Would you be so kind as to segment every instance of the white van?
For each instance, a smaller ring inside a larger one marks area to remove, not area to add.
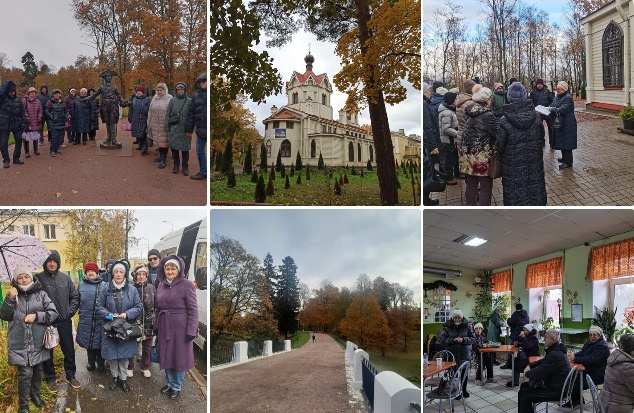
[[[160,240],[153,248],[159,250],[161,259],[170,254],[179,256],[184,260],[185,266],[185,277],[193,281],[196,286],[197,301],[199,313],[199,332],[198,337],[193,341],[204,351],[206,351],[207,333],[207,310],[208,304],[207,281],[207,253],[208,249],[207,230],[207,219],[196,222],[190,225],[171,232],[163,236]]]

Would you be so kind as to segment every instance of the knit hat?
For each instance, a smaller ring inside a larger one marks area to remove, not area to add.
[[[472,94],[472,90],[475,84],[476,84],[473,80],[469,79],[463,82],[463,92],[468,94]]]
[[[504,87],[502,83],[495,83],[494,85],[494,89],[496,90],[501,87]]]
[[[453,105],[457,97],[457,93],[456,93],[449,91],[450,92],[446,92],[443,96],[443,102],[447,105]]]
[[[135,267],[133,272],[135,280],[136,280],[136,275],[140,272],[145,272],[146,276],[150,273],[149,272],[147,266],[143,264],[140,264]]]
[[[620,341],[620,345],[621,349],[625,352],[630,353],[634,350],[634,335],[629,334],[625,334],[621,336]]]
[[[34,92],[37,93],[37,91],[34,87],[30,87],[27,92],[27,96],[30,92]]]
[[[203,82],[207,82],[207,74],[205,73],[201,73],[197,79],[196,78],[196,83],[197,85]]]
[[[509,80],[509,85],[515,82],[517,82],[517,79],[513,77],[512,76]]]
[[[92,262],[89,262],[84,265],[84,273],[86,273],[90,270],[91,270],[97,273],[99,272],[99,269],[96,263]]]
[[[59,89],[53,89],[52,93],[53,95],[57,93],[60,93],[61,95],[61,90]]]
[[[120,263],[117,263],[112,267],[110,272],[113,274],[114,274],[115,270],[120,268],[124,270],[125,273],[127,269],[123,263],[119,262]]]
[[[14,82],[10,81],[9,81],[6,87],[6,90],[7,92],[16,91],[16,86]]]
[[[148,253],[148,259],[151,256],[155,256],[160,258],[160,252],[156,249],[150,249]]]
[[[544,84],[544,83],[543,79],[539,78],[537,79],[536,80],[536,85],[542,83],[540,84]]]
[[[568,91],[569,87],[566,81],[561,81],[557,84],[557,88],[561,89],[565,91]]]
[[[426,93],[431,87],[428,83],[424,82],[423,83],[423,93]]]
[[[484,87],[482,84],[475,84],[472,89],[472,95],[476,94],[479,91]]]
[[[439,88],[444,86],[442,82],[440,81],[434,81],[432,84],[432,89],[437,93]]]
[[[458,317],[459,317],[463,318],[463,314],[461,310],[454,310],[451,315],[451,318]]]
[[[74,88],[70,88],[69,90],[69,94],[70,93],[74,91],[76,92],[76,89]]]
[[[166,261],[164,265],[165,267],[168,264],[172,264],[176,266],[180,272],[181,268],[181,265],[179,261],[175,259],[171,259],[167,261]]]
[[[509,86],[507,93],[508,102],[512,103],[522,101],[528,99],[526,91],[524,87],[521,83],[517,82]]]
[[[32,279],[32,271],[26,266],[21,264],[17,264],[12,273],[14,278],[18,278],[16,277],[21,274],[26,274],[30,276]]]
[[[454,87],[454,88],[449,89],[449,93],[450,92],[454,93],[459,94],[459,90],[458,87]]]
[[[474,329],[474,330],[478,328],[482,328],[482,329],[484,328],[482,324],[482,323],[479,322],[475,324]]]
[[[603,336],[603,330],[598,326],[594,326],[594,325],[590,327],[588,331],[590,333],[597,333],[601,336]]]
[[[473,93],[472,100],[475,102],[477,102],[481,103],[485,102],[491,97],[492,93],[492,91],[488,88],[484,87],[478,91],[474,94]]]
[[[141,85],[137,85],[135,88],[135,92],[142,91],[140,92],[145,93],[145,88]]]
[[[435,93],[441,96],[445,96],[443,95],[449,91],[446,88],[442,87],[438,87]]]
[[[529,331],[530,332],[532,332],[532,330],[536,329],[534,325],[529,323],[530,324],[526,324],[522,327],[525,329]]]

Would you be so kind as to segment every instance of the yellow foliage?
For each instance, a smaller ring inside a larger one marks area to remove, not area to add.
[[[346,317],[341,322],[339,327],[342,335],[349,340],[354,342],[366,350],[380,350],[384,352],[389,347],[390,333],[387,319],[380,307],[377,298],[373,295],[356,295],[346,313]]]

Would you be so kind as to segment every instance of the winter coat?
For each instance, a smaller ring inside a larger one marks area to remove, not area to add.
[[[150,264],[148,267],[148,279],[151,284],[155,286],[155,292],[158,288],[159,282],[157,276],[158,271],[158,267],[152,267]]]
[[[64,107],[69,115],[72,111],[73,103],[76,98],[71,95],[69,90],[69,95],[65,98],[64,103]],[[71,118],[69,122],[69,126],[64,129],[67,131],[74,132],[74,120]]]
[[[519,335],[523,330],[524,325],[529,324],[529,318],[526,310],[522,309],[523,310],[516,310],[512,315],[507,321],[508,326],[511,328],[510,339],[516,341],[519,337]]]
[[[191,133],[195,131],[198,138],[207,139],[207,115],[209,106],[207,99],[207,90],[198,88],[196,91],[192,99],[188,113],[186,125],[186,132]]]
[[[437,120],[434,124],[434,117],[431,113],[431,107],[427,98],[423,96],[423,131],[424,135],[423,144],[425,148],[430,152],[440,146],[439,131],[439,126]]]
[[[499,316],[497,312],[494,311],[491,315],[489,321],[487,332],[487,337],[489,341],[500,342],[500,339],[502,323]]]
[[[585,369],[585,374],[589,374],[595,384],[596,385],[603,384],[605,372],[607,365],[607,361],[610,354],[607,344],[604,338],[602,337],[594,343],[587,341],[584,345],[581,351],[575,353],[574,363],[575,362],[583,365]]]
[[[474,103],[472,99],[472,95],[467,93],[462,92],[457,96],[455,105],[456,109],[456,113],[458,120],[459,129],[458,130],[457,143],[460,144],[464,130],[468,117],[466,113],[466,107]]]
[[[563,388],[565,380],[570,370],[570,364],[567,355],[567,350],[565,346],[559,342],[546,349],[544,358],[529,364],[530,370],[525,373],[526,377],[532,380],[543,380],[546,388],[559,394]]]
[[[91,108],[91,131],[99,130],[99,119],[100,103],[98,99],[95,99],[91,101],[90,100],[89,104]]]
[[[490,107],[496,117],[501,117],[503,114],[502,107],[506,104],[505,99],[505,92],[497,90],[492,93]]]
[[[473,330],[468,326],[469,320],[463,317],[462,324],[456,325],[451,319],[444,323],[443,329],[439,335],[437,342],[442,345],[453,354],[458,365],[463,361],[470,361],[472,345],[476,343],[475,334]],[[454,342],[454,339],[459,337],[463,338],[463,342],[459,343]]]
[[[523,337],[518,337],[518,341],[520,344],[522,350],[527,357],[536,356],[540,356],[539,344],[539,340],[536,334],[531,331],[527,336]]]
[[[47,293],[53,302],[59,314],[53,325],[59,324],[71,318],[79,310],[79,294],[70,277],[66,274],[59,271],[61,264],[61,260],[57,251],[51,249],[51,254],[43,264],[44,271],[35,275],[42,285],[42,289]],[[53,260],[57,263],[58,270],[51,274],[46,267],[46,262]]]
[[[36,96],[32,97],[27,96],[22,99],[22,104],[24,108],[25,114],[25,130],[30,131],[38,131],[42,129],[42,121],[44,117],[42,106]]]
[[[25,114],[21,99],[17,96],[17,92],[13,97],[9,97],[7,90],[7,86],[14,83],[11,81],[7,81],[0,86],[0,130],[7,130],[14,131],[14,133],[22,133],[26,125]]]
[[[92,115],[93,108],[91,106],[91,102],[83,102],[78,99],[73,99],[71,103],[70,111],[71,119],[72,124],[76,133],[88,133],[91,131]]]
[[[131,125],[131,135],[136,138],[144,139],[147,135],[148,114],[150,105],[150,99],[146,93],[144,93],[141,98],[135,95],[131,98],[128,115],[128,121]]]
[[[458,121],[455,108],[451,106],[447,106],[443,103],[438,106],[439,116],[439,128],[440,140],[442,143],[449,144],[457,138],[458,132]]]
[[[462,142],[459,151],[459,168],[462,173],[474,176],[488,176],[488,161],[494,150],[498,124],[498,120],[488,107],[479,103],[475,103],[464,110],[468,117],[462,137]]]
[[[533,205],[542,206],[547,204],[542,146],[543,140],[540,134],[541,128],[541,118],[534,109],[532,101],[526,100],[509,104],[503,106],[504,115],[500,120],[495,149],[501,155],[502,171],[503,201],[505,206],[524,206]]]
[[[552,92],[545,86],[540,90],[535,86],[530,93],[530,98],[535,106],[541,105],[547,107],[551,106],[554,98],[554,93]]]
[[[33,277],[33,283],[27,291],[23,291],[14,279],[11,285],[19,291],[17,297],[13,299],[7,294],[0,310],[0,319],[9,321],[7,340],[9,365],[20,366],[34,366],[49,359],[51,352],[43,347],[43,343],[46,326],[55,320],[58,315],[54,305],[48,295],[42,290],[42,286],[37,277]],[[27,314],[36,314],[36,321],[30,324],[23,321]]]
[[[148,127],[147,129],[148,137],[157,143],[159,148],[168,148],[168,134],[165,127],[166,112],[169,104],[173,97],[166,92],[163,96],[155,95],[150,104],[148,116]]]
[[[61,98],[57,100],[52,98],[47,102],[45,111],[48,127],[48,129],[64,129],[67,118],[67,112],[65,107]]]
[[[40,92],[37,96],[37,97],[41,104],[43,111],[45,111],[46,105],[48,101],[49,101],[51,97],[48,90],[48,85],[42,85],[40,88]],[[42,93],[44,88],[46,88],[46,93]]]
[[[103,326],[103,318],[97,316],[96,303],[99,295],[104,293],[108,286],[99,275],[95,279],[91,280],[85,277],[78,287],[80,300],[79,315],[79,321],[77,331],[76,341],[79,346],[86,349],[100,349],[102,344]]]
[[[479,335],[476,333],[474,333],[474,339],[475,341],[472,347],[472,351],[476,351],[477,349],[481,348],[490,341],[487,338],[484,334]]]
[[[141,327],[143,334],[147,337],[153,336],[153,328],[155,317],[155,313],[156,291],[154,286],[149,282],[147,281],[143,283],[135,283],[134,285],[142,302],[142,315],[135,321]]]
[[[121,289],[116,289],[112,280],[108,285],[104,293],[99,295],[97,302],[97,315],[105,322],[108,314],[126,313],[128,323],[133,324],[137,318],[141,316],[143,306],[137,291],[133,286],[128,284],[128,274],[126,269],[124,285]],[[115,339],[110,339],[103,333],[102,340],[101,355],[106,360],[121,359],[125,359],[136,356],[137,351],[137,344],[136,340],[129,340],[122,343]],[[118,304],[115,303],[115,299]]]
[[[191,98],[187,97],[187,88],[182,96],[177,94],[174,98],[169,101],[165,116],[164,122],[165,130],[168,131],[168,140],[169,148],[180,151],[189,151],[191,148],[191,137],[187,136],[185,132],[185,127],[191,102]],[[177,124],[171,125],[169,123],[170,116],[179,114],[179,120]]]
[[[554,149],[561,150],[572,150],[577,148],[577,124],[574,111],[574,105],[572,96],[567,92],[556,96],[552,103],[552,110],[550,116],[554,121],[555,113],[559,113],[562,121],[562,127],[557,129],[553,128],[553,135]]]
[[[154,329],[158,331],[159,353],[159,364],[161,369],[169,368],[181,371],[190,370],[194,365],[193,341],[188,340],[187,336],[197,337],[199,317],[195,286],[191,281],[185,278],[184,271],[185,266],[182,259],[174,255],[169,255],[161,260],[157,274],[159,285],[156,295],[156,317]],[[167,283],[164,268],[165,262],[171,259],[176,259],[180,261],[181,271],[171,283]]]
[[[434,125],[439,125],[439,113],[438,108],[440,104],[444,103],[444,96],[436,93],[433,93],[429,101],[432,119],[433,119]]]
[[[613,353],[607,358],[607,367],[605,371],[605,380],[602,388],[600,392],[600,399],[601,403],[604,408],[605,413],[631,413],[634,408],[634,357],[620,349],[615,349]]]

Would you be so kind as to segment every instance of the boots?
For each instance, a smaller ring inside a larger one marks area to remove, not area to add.
[[[158,168],[160,169],[164,169],[166,166],[166,157],[162,155],[159,158],[159,163]]]
[[[172,170],[172,173],[177,174],[178,174],[179,170],[179,164],[176,163],[175,162]]]
[[[119,382],[118,377],[112,377],[112,379],[109,385],[109,389],[112,390],[113,390],[117,387],[118,383]]]

